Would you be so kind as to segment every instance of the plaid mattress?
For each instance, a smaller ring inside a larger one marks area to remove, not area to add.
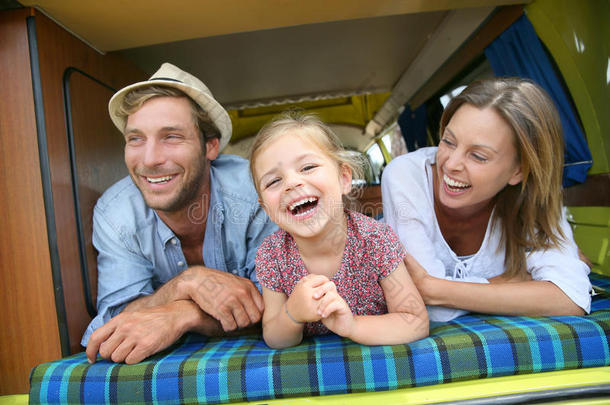
[[[83,353],[34,367],[30,377],[30,403],[182,403],[186,402],[221,403],[316,395],[324,395],[387,390],[490,377],[610,365],[610,296],[603,292],[593,298],[592,314],[582,317],[509,317],[472,314],[432,327],[430,337],[409,344],[389,346],[363,346],[333,335],[305,339],[299,346],[282,350],[270,350],[258,335],[214,340],[191,334],[167,350],[137,365],[116,364],[102,360],[90,366]],[[610,278],[592,274],[592,282],[602,290],[610,291]]]

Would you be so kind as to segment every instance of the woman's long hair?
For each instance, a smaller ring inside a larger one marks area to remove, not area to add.
[[[502,242],[505,246],[505,274],[510,277],[526,270],[526,254],[531,251],[559,247],[564,236],[560,226],[562,211],[562,191],[561,187],[564,151],[563,140],[559,116],[553,103],[544,90],[529,80],[518,78],[498,78],[474,82],[450,102],[442,115],[440,129],[441,136],[454,113],[464,104],[470,104],[480,109],[493,108],[512,129],[523,178],[521,183],[513,186],[507,185],[496,197],[493,223],[495,227],[500,220],[502,228]]]

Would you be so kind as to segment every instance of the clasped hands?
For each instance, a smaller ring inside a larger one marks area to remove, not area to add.
[[[254,325],[261,320],[264,304],[261,296],[256,287],[250,280],[217,270],[201,266],[195,266],[186,270],[164,285],[152,295],[138,298],[127,305],[124,310],[98,329],[91,335],[86,351],[89,361],[94,362],[98,353],[102,358],[129,364],[137,363],[171,345],[187,331],[194,331],[210,336],[218,335]]]
[[[325,276],[316,274],[311,274],[302,278],[296,285],[292,293],[285,304],[290,317],[297,322],[312,322],[321,321],[328,329],[337,334],[344,337],[349,337],[354,327],[354,317],[348,305],[342,297],[338,294],[335,283],[330,280]]]

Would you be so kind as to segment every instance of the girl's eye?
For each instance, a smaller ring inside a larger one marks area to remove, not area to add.
[[[265,188],[268,188],[278,183],[280,179],[279,178],[275,178],[269,181],[265,184]]]
[[[309,164],[305,166],[302,169],[302,171],[308,171],[312,170],[318,166],[313,164]]]

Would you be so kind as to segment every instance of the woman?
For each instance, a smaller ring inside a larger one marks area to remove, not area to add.
[[[426,148],[395,158],[384,171],[382,182],[385,221],[394,228],[409,253],[404,261],[428,308],[431,321],[447,321],[468,311],[510,315],[581,315],[590,311],[590,285],[587,265],[581,261],[568,224],[563,214],[561,183],[563,160],[563,144],[559,118],[552,102],[543,90],[530,81],[516,78],[505,78],[475,82],[449,103],[442,116],[440,130],[441,140],[438,147]]]

